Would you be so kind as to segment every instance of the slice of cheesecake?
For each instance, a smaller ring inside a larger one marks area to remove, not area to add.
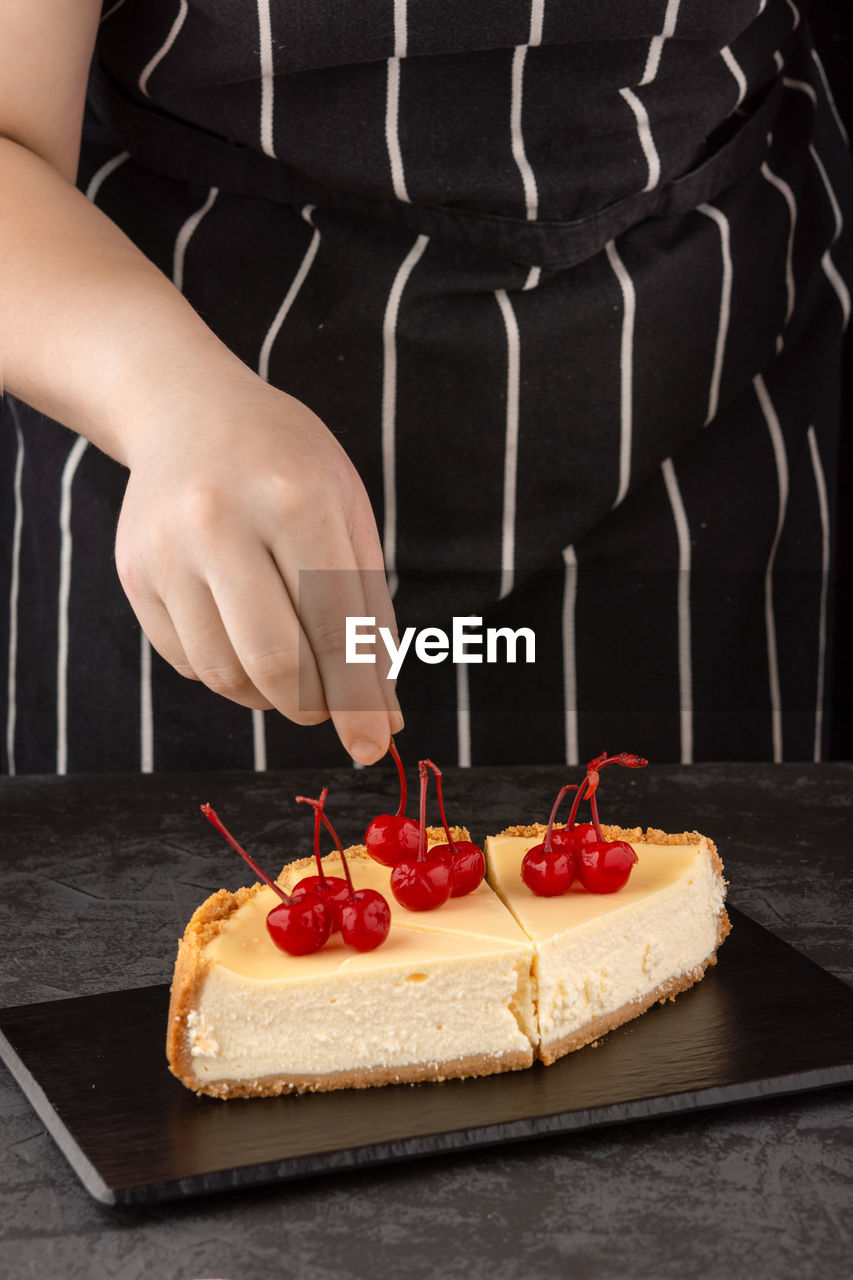
[[[701,979],[731,927],[724,907],[725,891],[721,861],[712,842],[695,831],[674,835],[658,831],[603,826],[605,838],[630,842],[639,857],[626,886],[614,894],[587,893],[577,882],[563,897],[536,897],[521,879],[521,861],[527,850],[544,839],[546,827],[536,825],[512,827],[486,841],[487,873],[491,882],[535,948],[533,975],[536,993],[538,1056],[547,1064],[644,1012],[655,1002],[670,999]]]
[[[294,958],[273,945],[266,928],[266,913],[280,901],[267,886],[214,894],[192,917],[180,946],[172,989],[167,1045],[170,1068],[190,1089],[222,1097],[264,1095],[482,1075],[530,1066],[534,1058],[536,1024],[531,985],[533,945],[487,884],[433,912],[414,913],[399,906],[388,888],[390,870],[374,862],[361,845],[346,851],[355,887],[379,889],[391,905],[392,921],[388,939],[374,951],[359,953],[346,946],[338,933],[317,953]],[[286,891],[317,868],[313,858],[287,865],[278,881]],[[327,875],[342,875],[341,859],[333,853],[322,860]]]

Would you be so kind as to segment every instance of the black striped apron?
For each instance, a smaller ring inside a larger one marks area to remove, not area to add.
[[[376,513],[400,625],[449,627],[454,615],[536,630],[536,664],[404,664],[398,687],[411,757],[426,752],[447,763],[584,761],[606,745],[663,760],[821,758],[828,734],[840,344],[850,313],[850,159],[822,70],[794,0],[651,0],[583,6],[552,0],[473,4],[380,0],[352,7],[275,0],[106,0],[87,120],[79,184],[172,279],[231,348],[265,378],[305,401],[338,435],[364,479]],[[10,773],[340,764],[345,757],[329,726],[297,728],[276,714],[247,711],[178,676],[152,652],[118,586],[111,551],[126,472],[56,424],[7,398],[1,422],[3,766]]]

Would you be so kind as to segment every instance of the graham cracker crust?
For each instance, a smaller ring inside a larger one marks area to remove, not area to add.
[[[359,1089],[389,1084],[431,1082],[483,1076],[528,1068],[534,1063],[533,1049],[527,1052],[521,1050],[501,1055],[479,1055],[447,1060],[314,1075],[296,1076],[273,1075],[246,1081],[232,1080],[203,1083],[196,1077],[180,1079],[197,1093],[224,1099],[257,1097],[332,1091],[347,1088]]]
[[[626,828],[610,824],[601,824],[602,832],[607,840],[622,840],[632,843],[679,846],[683,845],[700,844],[703,839],[708,840],[709,846],[713,849],[713,843],[696,831],[687,831],[679,833],[669,833],[650,827],[644,832],[641,827]],[[509,837],[531,838],[535,837],[544,838],[548,825],[542,822],[509,826],[492,838]],[[554,829],[565,828],[565,823],[554,822]]]
[[[198,1002],[209,963],[204,957],[205,948],[219,933],[225,920],[264,887],[258,883],[253,886],[239,889],[236,893],[223,889],[212,895],[196,909],[187,926],[183,937],[179,940],[177,958],[171,987],[170,1004],[167,1023],[166,1054],[170,1071],[189,1088],[194,1088],[192,1067],[193,1063],[187,1032],[187,1017]]]

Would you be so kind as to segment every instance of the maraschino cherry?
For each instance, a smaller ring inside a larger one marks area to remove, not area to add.
[[[595,795],[599,781],[599,771],[607,765],[614,764],[632,768],[646,767],[648,760],[626,752],[610,756],[603,752],[587,765],[587,777],[578,788],[569,783],[560,790],[550,815],[545,840],[529,850],[522,861],[521,874],[526,885],[538,896],[558,896],[566,892],[576,878],[580,879],[582,886],[591,893],[614,893],[625,885],[638,858],[632,847],[624,841],[606,841],[599,825]],[[553,830],[553,824],[557,810],[566,792],[575,788],[576,793],[566,827]],[[593,822],[574,825],[580,799],[590,799]]]
[[[527,851],[522,861],[521,874],[523,881],[534,894],[545,897],[559,896],[565,893],[574,881],[577,870],[575,850],[568,838],[570,828],[552,829],[558,808],[567,793],[571,789],[578,791],[572,813],[576,812],[578,797],[584,785],[566,784],[559,791],[550,814],[544,840]]]
[[[320,854],[319,839],[323,809],[328,792],[328,788],[323,788],[318,802],[303,796],[297,796],[295,801],[310,804],[314,809],[314,852],[319,875],[304,877],[293,887],[291,897],[298,898],[310,894],[324,901],[329,908],[331,919],[331,932],[334,933],[341,929],[341,910],[344,904],[349,901],[349,885],[345,878],[325,875]]]
[[[389,750],[397,768],[400,786],[400,803],[396,815],[382,814],[373,819],[365,833],[365,844],[371,857],[385,866],[393,867],[401,860],[417,854],[419,843],[419,828],[416,821],[405,816],[407,792],[405,776],[401,760],[392,736]]]
[[[587,765],[587,780],[579,789],[574,801],[567,825],[563,832],[563,840],[570,845],[578,856],[583,845],[595,842],[600,838],[593,823],[575,824],[575,817],[580,799],[589,798],[591,794],[588,788],[590,778],[607,765],[614,764],[631,768],[643,768],[649,763],[646,759],[630,753],[621,753],[609,756],[604,751]],[[596,780],[593,789],[593,794],[598,784]]]
[[[638,861],[638,856],[632,846],[623,840],[607,841],[604,837],[600,825],[595,794],[599,783],[599,769],[608,763],[618,763],[634,768],[646,766],[647,760],[634,756],[625,755],[614,757],[606,757],[603,752],[588,768],[585,793],[590,802],[596,839],[583,844],[577,856],[577,868],[580,881],[588,891],[599,894],[616,892],[627,883],[633,867]]]
[[[402,906],[413,911],[431,910],[442,905],[449,899],[451,891],[451,873],[450,866],[441,855],[434,856],[432,851],[427,851],[426,820],[426,797],[428,782],[428,774],[426,762],[422,760],[419,764],[420,794],[420,819],[417,858],[407,857],[397,862],[391,873],[390,884],[393,893]]]
[[[203,813],[247,863],[259,878],[281,898],[281,902],[268,913],[266,923],[271,938],[276,946],[294,956],[309,954],[319,950],[330,936],[332,920],[330,910],[324,901],[312,894],[307,893],[298,898],[289,896],[272,880],[262,870],[227,830],[209,804],[200,806]]]
[[[478,887],[485,875],[485,860],[482,850],[472,841],[454,841],[447,822],[443,803],[441,771],[431,760],[427,759],[421,762],[435,774],[439,809],[447,843],[434,845],[430,850],[430,856],[439,856],[450,866],[451,897],[457,897],[466,895]]]
[[[389,932],[391,920],[390,906],[384,896],[376,890],[367,888],[356,891],[353,884],[349,867],[339,837],[323,810],[328,789],[324,788],[319,799],[315,800],[305,797],[297,798],[314,806],[315,812],[333,838],[344,869],[346,895],[340,903],[340,927],[343,940],[348,945],[361,952],[373,950],[386,940]]]

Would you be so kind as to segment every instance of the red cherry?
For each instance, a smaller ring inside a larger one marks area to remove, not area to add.
[[[632,768],[641,768],[647,766],[648,760],[633,754],[623,753],[610,757],[603,751],[587,768],[585,795],[589,800],[597,840],[582,845],[578,858],[578,874],[586,890],[597,893],[609,893],[618,891],[625,885],[638,858],[634,849],[625,841],[605,841],[598,816],[596,792],[599,784],[599,772],[605,766],[613,763]]]
[[[638,756],[626,753],[610,756],[605,751],[588,764],[585,781],[578,787],[566,827],[554,830],[553,825],[558,807],[571,784],[561,788],[551,812],[544,841],[529,850],[522,861],[521,874],[525,884],[538,896],[557,896],[567,891],[576,875],[587,890],[598,893],[614,892],[623,887],[638,859],[633,847],[622,841],[607,842],[604,838],[599,821],[596,797],[600,769],[613,763],[632,768],[646,767],[648,761]],[[574,825],[581,798],[589,799],[593,822]]]
[[[289,902],[283,902],[272,908],[267,917],[266,923],[269,934],[276,946],[292,955],[297,956],[313,953],[321,948],[330,936],[332,921],[332,916],[327,903],[307,893]]]
[[[449,844],[434,845],[429,851],[430,856],[438,856],[450,866],[451,897],[458,897],[466,895],[476,889],[483,880],[485,873],[485,860],[482,850],[471,841],[455,841],[452,850]]]
[[[573,784],[567,784],[560,789],[552,807],[543,841],[529,849],[522,860],[521,871],[522,880],[536,896],[560,896],[568,890],[575,878],[577,840],[572,824],[577,805],[577,798],[573,807],[568,826],[555,830],[553,826],[557,811],[568,790],[577,789]]]
[[[535,895],[544,897],[559,896],[567,892],[574,880],[576,872],[576,864],[574,852],[567,848],[553,848],[547,852],[543,842],[532,847],[524,856],[521,867],[522,880]]]
[[[385,898],[378,891],[367,888],[355,892],[353,898],[344,904],[341,911],[341,928],[343,940],[358,951],[364,952],[377,948],[386,938],[390,929],[391,917],[390,908]]]
[[[560,828],[552,831],[552,847],[570,849],[574,852],[578,852],[583,845],[597,840],[597,836],[593,825],[588,823],[580,823],[570,827]]]
[[[424,859],[400,861],[392,870],[390,880],[391,889],[399,903],[407,909],[414,911],[432,910],[446,903],[451,893],[451,867],[440,857],[433,857],[431,851]]]
[[[291,891],[294,898],[309,893],[327,903],[330,913],[332,934],[340,929],[340,911],[342,904],[349,899],[349,887],[346,880],[326,875],[320,853],[319,837],[324,805],[328,792],[328,788],[323,788],[317,801],[301,796],[296,797],[297,802],[310,804],[314,810],[314,853],[318,874],[314,876],[303,877]]]
[[[417,854],[419,841],[419,826],[415,820],[405,817],[406,799],[407,795],[405,775],[400,757],[392,736],[389,749],[397,769],[400,788],[400,802],[396,815],[382,814],[373,819],[366,829],[364,841],[370,856],[383,865],[393,867],[401,860]]]
[[[344,904],[349,901],[349,887],[346,880],[339,876],[304,876],[292,889],[291,896],[294,900],[309,895],[326,903],[329,910],[331,922],[331,934],[341,929],[341,911]]]
[[[575,825],[552,829],[551,836],[551,846],[553,851],[565,852],[570,855],[572,859],[576,860],[584,844],[597,839],[594,827],[589,824],[579,824]]]
[[[371,857],[382,865],[393,867],[401,860],[417,853],[419,833],[419,828],[416,820],[403,816],[383,814],[373,819],[365,833],[365,844]]]
[[[464,896],[478,887],[485,875],[485,860],[481,849],[471,841],[454,841],[448,825],[443,801],[442,784],[442,772],[431,760],[426,759],[420,763],[430,769],[435,776],[439,809],[447,843],[434,846],[429,850],[430,856],[439,856],[449,865],[451,874],[451,896],[455,897]]]
[[[391,872],[390,886],[396,898],[405,908],[415,911],[432,910],[444,904],[450,896],[451,886],[451,873],[449,864],[439,855],[427,850],[426,823],[426,798],[428,782],[427,761],[421,760],[419,764],[420,793],[419,816],[419,844],[416,858],[407,858],[397,863]]]
[[[631,845],[624,841],[607,841],[601,840],[584,846],[578,859],[578,873],[582,884],[588,891],[599,894],[616,892],[627,883],[633,867],[638,861],[638,857]]]
[[[265,884],[283,900],[267,914],[267,927],[271,938],[276,945],[294,955],[308,954],[321,948],[331,932],[332,916],[325,902],[307,893],[299,899],[291,898],[274,882],[263,871],[228,831],[209,804],[205,804],[200,807],[207,818],[220,832]]]
[[[649,761],[634,754],[624,753],[610,756],[604,751],[587,765],[586,781],[579,789],[572,808],[567,827],[575,854],[578,874],[582,884],[589,891],[598,893],[615,892],[625,885],[638,858],[635,852],[628,843],[617,841],[609,842],[604,839],[599,820],[596,794],[600,780],[600,770],[610,764],[633,768],[644,768]],[[593,823],[573,825],[580,798],[589,799]]]
[[[566,827],[554,827],[551,833],[551,845],[553,849],[567,850],[573,848],[574,842],[574,831]]]
[[[391,921],[390,909],[386,900],[378,891],[370,889],[355,891],[347,859],[335,830],[324,812],[324,805],[327,792],[325,788],[317,801],[302,797],[296,798],[314,806],[316,823],[322,822],[332,836],[343,865],[345,880],[335,877],[327,877],[326,882],[344,886],[342,893],[335,892],[335,899],[339,904],[339,920],[343,941],[359,951],[366,952],[379,946],[387,938]]]

